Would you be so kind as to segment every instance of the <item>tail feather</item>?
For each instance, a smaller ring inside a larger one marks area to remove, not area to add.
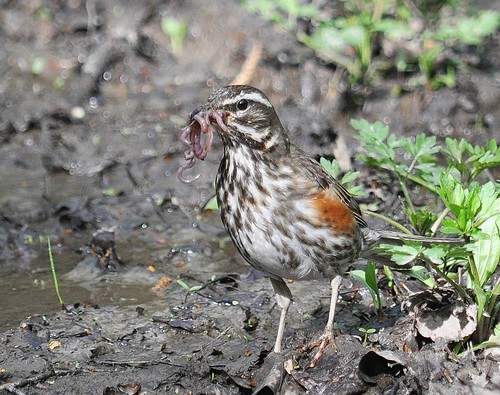
[[[438,244],[457,245],[461,245],[465,244],[465,240],[460,238],[431,237],[422,236],[418,235],[406,234],[394,231],[378,230],[377,232],[380,236],[379,240],[380,244],[404,244],[405,241],[411,241],[420,242],[427,245]]]
[[[406,265],[397,265],[392,261],[390,253],[375,248],[383,244],[398,245],[403,245],[407,242],[419,242],[425,245],[441,244],[450,245],[464,245],[466,240],[459,238],[429,237],[417,235],[411,235],[393,231],[379,230],[376,231],[368,228],[363,228],[363,234],[365,241],[365,247],[362,252],[361,257],[383,265],[393,266],[402,269],[408,268],[413,265],[410,263]]]

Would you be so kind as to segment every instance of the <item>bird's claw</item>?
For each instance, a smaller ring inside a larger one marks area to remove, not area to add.
[[[310,368],[313,368],[322,357],[327,346],[331,343],[335,350],[336,348],[334,337],[334,333],[332,329],[325,329],[324,333],[316,340],[304,346],[300,350],[300,352],[305,352],[313,349],[318,348],[317,352],[312,359],[309,365]]]

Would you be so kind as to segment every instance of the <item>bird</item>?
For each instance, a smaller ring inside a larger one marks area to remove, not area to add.
[[[204,159],[211,148],[213,133],[217,132],[223,142],[223,153],[216,177],[216,194],[222,222],[237,249],[246,262],[267,275],[271,282],[280,311],[277,333],[273,351],[278,354],[282,352],[286,318],[292,299],[292,294],[285,280],[328,279],[331,289],[330,310],[324,331],[315,344],[319,347],[311,363],[311,367],[320,359],[327,345],[334,340],[333,326],[337,299],[342,276],[354,261],[364,257],[383,264],[388,263],[388,257],[375,252],[374,247],[383,242],[400,243],[404,240],[433,242],[434,239],[416,235],[410,236],[391,231],[375,230],[368,227],[357,202],[344,187],[315,160],[291,142],[272,104],[266,95],[256,88],[245,85],[230,85],[215,90],[204,104],[192,111],[181,134],[181,139],[188,147],[185,153],[186,165],[179,169],[180,181],[191,182],[195,180],[185,178],[184,171],[192,167],[197,159]]]

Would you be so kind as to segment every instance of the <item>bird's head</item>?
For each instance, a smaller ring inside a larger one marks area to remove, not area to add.
[[[207,116],[203,114],[208,114],[210,120],[219,132],[225,146],[229,148],[244,145],[254,150],[265,152],[271,152],[279,148],[288,150],[289,144],[288,138],[275,111],[274,107],[264,93],[253,87],[242,85],[232,85],[215,90],[209,97],[206,103],[192,112],[189,119],[194,120],[196,115]]]

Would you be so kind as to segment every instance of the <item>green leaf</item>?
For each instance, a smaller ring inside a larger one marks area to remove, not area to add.
[[[191,287],[181,279],[178,279],[176,280],[177,284],[178,284],[188,292],[194,292],[199,290],[203,288],[203,285],[199,285],[191,286]]]
[[[440,195],[446,207],[454,214],[458,216],[462,208],[465,201],[465,194],[464,190],[462,186],[451,174],[447,173],[442,173],[440,180],[440,184],[438,188],[438,192]]]
[[[386,244],[381,244],[377,249],[387,252],[391,254],[391,260],[398,265],[404,266],[413,261],[417,258],[421,250],[412,245],[402,245],[402,246]]]
[[[426,248],[422,251],[422,254],[432,262],[437,265],[439,265],[443,264],[443,259],[447,254],[447,249],[443,246],[434,246],[436,247]]]
[[[377,22],[373,27],[373,31],[381,32],[385,34],[389,39],[394,40],[399,40],[403,39],[408,40],[414,37],[415,33],[409,26],[407,22],[400,22],[395,20],[391,18],[385,18]]]
[[[386,265],[383,266],[384,273],[388,280],[388,285],[391,289],[394,285],[394,280],[395,282],[394,276],[390,267]]]
[[[358,172],[346,172],[340,180],[340,182],[347,190],[352,196],[366,196],[366,194],[362,187],[358,184],[354,183],[358,178],[360,173]],[[330,163],[326,158],[320,157],[320,163],[325,170],[333,177],[338,180],[340,173],[340,167],[337,161],[334,158]]]
[[[440,44],[436,44],[427,49],[423,50],[419,56],[418,61],[419,66],[422,72],[429,82],[431,80],[436,66],[439,55],[444,51],[444,47]]]
[[[348,274],[355,278],[357,280],[361,282],[367,286],[365,278],[365,273],[364,271],[359,269],[355,269],[348,272]]]
[[[185,22],[176,18],[171,17],[167,17],[162,19],[161,26],[163,33],[169,37],[172,45],[172,50],[174,54],[178,54],[182,49],[184,39],[188,32],[189,25]]]
[[[461,173],[461,179],[468,183],[473,180],[483,171],[500,165],[500,150],[495,141],[491,140],[488,142],[487,147],[479,146],[473,146],[464,140],[457,141],[456,139],[446,138],[446,145],[447,147],[445,151],[447,155],[447,160],[451,167],[457,170]]]
[[[313,5],[303,4],[298,0],[275,0],[275,4],[279,6],[284,12],[296,18],[297,17],[305,18],[306,17],[311,19],[319,17],[319,8]],[[274,2],[264,1],[262,3],[272,3]]]
[[[446,23],[441,25],[437,32],[432,36],[436,39],[445,41],[448,40],[457,40],[470,45],[480,45],[486,37],[494,33],[498,28],[500,24],[500,15],[497,11],[487,10],[480,13],[476,16],[458,19],[455,24]]]
[[[338,37],[336,38],[342,40],[346,44],[354,47],[359,49],[369,39],[368,35],[368,31],[363,26],[357,25],[352,26],[347,26],[341,29],[334,31],[332,29],[332,34]]]
[[[117,191],[114,187],[110,187],[104,190],[103,189],[103,194],[106,196],[110,197],[114,197],[118,195],[118,189]]]
[[[38,75],[42,74],[46,68],[47,64],[47,61],[42,57],[36,57],[33,61],[32,65],[31,70],[33,74]]]
[[[333,177],[337,179],[340,173],[340,166],[336,160],[332,160],[331,162],[322,156],[320,159],[320,163],[325,170]]]
[[[463,150],[459,145],[458,140],[450,138],[446,138],[445,143],[447,147],[447,152],[450,158],[451,159],[456,162],[461,162],[462,154],[463,156]]]
[[[353,270],[348,273],[354,278],[360,282],[367,287],[371,295],[374,306],[378,311],[382,306],[382,300],[380,297],[378,286],[376,280],[376,272],[375,265],[371,262],[369,262],[365,271],[361,270]]]
[[[394,135],[389,133],[389,127],[378,121],[372,124],[363,119],[357,120],[354,119],[350,121],[350,125],[359,132],[359,135],[353,137],[364,143],[364,147],[366,154],[358,156],[364,161],[371,166],[378,166],[398,172],[405,171],[406,167],[398,168],[400,163],[395,161],[396,155],[395,149],[405,145],[405,139],[399,139]]]
[[[354,172],[348,172],[342,177],[341,182],[344,185],[348,184],[355,181],[359,178],[360,172],[358,171]]]
[[[491,236],[484,237],[476,241],[474,250],[473,251],[474,259],[477,264],[479,277],[477,280],[483,287],[496,270],[498,266],[500,258],[500,239],[498,235],[498,229],[496,229],[494,234]]]
[[[363,37],[363,31],[359,29],[340,29],[334,26],[330,21],[319,25],[311,35],[298,33],[297,36],[299,40],[312,49],[320,56],[345,68],[350,74],[354,76],[356,80],[362,78],[362,72],[357,58],[345,54],[347,50],[350,46],[358,43]]]
[[[436,141],[437,141],[435,136],[427,136],[422,133],[415,138],[415,142],[407,145],[406,146],[407,151],[415,157],[427,155],[431,155],[440,151],[440,146],[436,145]]]
[[[450,218],[446,218],[443,220],[443,224],[440,230],[442,233],[447,234],[455,234],[459,235],[463,234],[457,223],[454,219]]]
[[[428,235],[437,218],[437,215],[430,211],[426,210],[418,210],[414,212],[406,209],[406,213],[411,223],[417,232],[417,234],[424,235]]]
[[[433,289],[436,285],[436,283],[430,272],[428,271],[426,267],[418,265],[416,265],[407,270],[405,270],[405,274],[406,273],[412,277],[415,278],[420,281],[427,286]]]
[[[241,2],[249,12],[255,13],[259,13],[265,19],[273,22],[284,23],[285,19],[283,15],[279,12],[276,4],[267,0],[245,0]]]
[[[362,141],[369,142],[375,141],[378,142],[382,142],[388,138],[389,134],[389,127],[383,124],[379,121],[372,124],[364,119],[352,119],[349,124],[360,133],[359,139]]]
[[[213,198],[212,196],[203,207],[202,210],[209,210],[216,211],[219,209],[218,204],[217,198],[214,194]]]
[[[478,225],[478,231],[472,235],[474,242],[472,251],[479,278],[473,280],[480,282],[481,288],[486,284],[498,267],[500,259],[500,198],[496,193],[496,199],[489,201],[495,189],[492,183],[488,183],[482,189],[481,198],[485,200],[480,215],[487,218]]]
[[[365,271],[365,279],[368,286],[371,289],[378,293],[378,287],[376,277],[376,271],[375,264],[372,262],[368,262],[367,267]]]
[[[176,280],[177,284],[178,284],[187,291],[191,290],[190,289],[190,288],[182,279],[178,279]]]

